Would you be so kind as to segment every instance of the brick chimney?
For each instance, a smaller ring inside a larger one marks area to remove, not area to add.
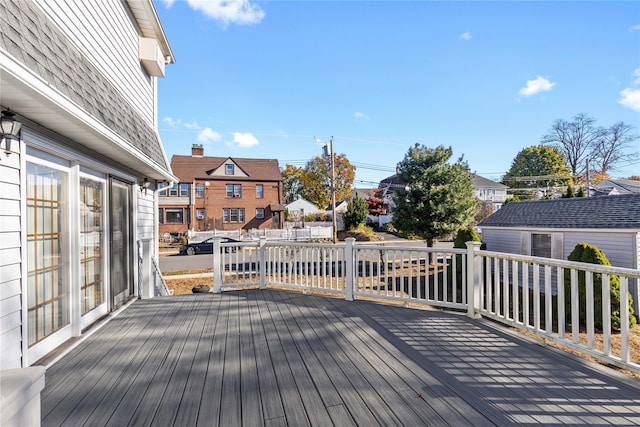
[[[203,157],[204,155],[204,149],[202,144],[193,144],[192,147],[192,157]]]

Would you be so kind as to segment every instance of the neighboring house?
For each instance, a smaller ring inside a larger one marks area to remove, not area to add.
[[[482,238],[487,246],[487,250],[560,259],[566,259],[578,242],[585,242],[596,246],[603,251],[613,266],[636,269],[640,268],[640,193],[610,197],[596,197],[514,202],[509,203],[479,224],[482,230]],[[635,308],[637,313],[640,296],[637,283],[630,283]]]
[[[191,156],[173,155],[171,162],[171,168],[180,181],[171,188],[160,192],[159,209],[160,229],[161,233],[177,233],[186,234],[189,229],[195,231],[253,229],[271,228],[276,229],[282,228],[284,207],[281,203],[282,199],[282,177],[277,160],[204,156],[203,145],[193,144]]]
[[[315,214],[321,211],[316,207],[318,206],[313,203],[303,198],[300,198],[284,206],[287,211],[288,211],[289,215],[292,220],[300,221],[305,215]]]
[[[40,0],[0,1],[0,101],[2,110],[10,108],[22,126],[20,136],[12,141],[3,138],[0,153],[0,362],[1,369],[28,367],[73,337],[81,335],[84,329],[138,294],[139,287],[150,285],[139,281],[139,254],[148,266],[156,255],[158,240],[155,194],[157,183],[174,180],[157,129],[157,77],[163,77],[165,63],[172,63],[174,58],[151,0],[96,1]]]
[[[474,196],[483,202],[491,204],[494,212],[501,208],[507,198],[507,186],[502,184],[482,177],[478,175],[472,174],[473,180]],[[393,197],[397,190],[401,188],[405,188],[405,184],[400,181],[396,174],[384,179],[380,181],[379,188],[382,189],[382,196],[388,211],[391,215],[395,204]]]
[[[354,197],[358,197],[364,200],[366,200],[373,196],[377,189],[378,188],[354,188],[353,191],[353,195]]]
[[[608,196],[628,194],[640,194],[640,181],[624,179],[619,179],[615,180],[611,179],[606,179],[590,187],[590,196]]]
[[[494,212],[501,208],[507,198],[507,192],[508,186],[474,174],[473,177],[473,185],[475,197],[483,202],[492,206]]]

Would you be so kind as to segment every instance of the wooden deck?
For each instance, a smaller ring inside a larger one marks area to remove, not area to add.
[[[46,387],[42,396],[42,426],[149,426],[287,426],[464,425],[571,424],[640,425],[640,381],[513,335],[485,321],[474,321],[456,313],[415,310],[361,301],[354,302],[277,290],[251,290],[138,300],[47,370]]]

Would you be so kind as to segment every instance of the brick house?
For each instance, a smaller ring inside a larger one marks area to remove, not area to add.
[[[259,159],[205,156],[202,145],[193,144],[191,156],[173,155],[171,162],[172,171],[180,180],[172,187],[159,193],[160,233],[179,233],[184,234],[190,229],[195,231],[251,229],[271,228],[276,229],[282,228],[282,213],[284,209],[282,203],[282,177],[277,159]]]

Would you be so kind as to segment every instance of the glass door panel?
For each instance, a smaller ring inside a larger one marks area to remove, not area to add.
[[[66,215],[66,193],[67,173],[49,167],[27,162],[27,208],[26,212],[27,224],[27,277],[28,343],[31,347],[70,323],[70,295],[67,274],[68,257],[65,248],[64,235],[62,231]]]
[[[125,183],[112,178],[110,182],[110,250],[111,259],[110,270],[111,304],[111,309],[114,310],[123,304],[133,292],[132,243],[131,198],[132,194],[131,185]]]
[[[81,314],[84,315],[105,303],[104,264],[104,237],[105,233],[104,224],[104,183],[85,177],[80,177],[80,255],[81,275],[80,279],[81,299]]]

